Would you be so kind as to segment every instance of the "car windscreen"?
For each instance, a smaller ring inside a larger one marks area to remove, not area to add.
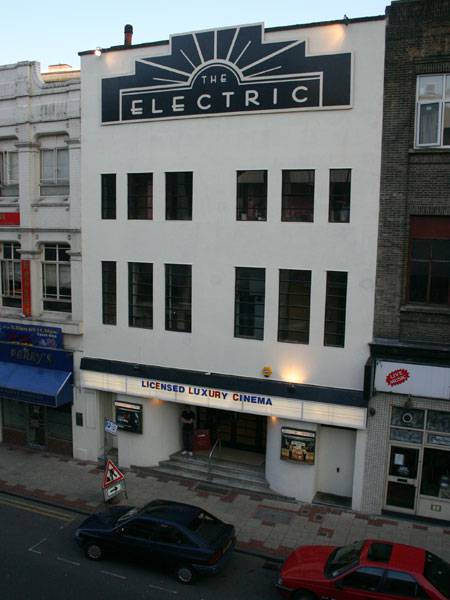
[[[222,531],[222,523],[217,519],[211,515],[203,511],[202,511],[187,525],[189,529],[208,542],[212,542],[217,539],[218,534]]]
[[[135,516],[139,513],[141,509],[138,507],[134,507],[122,515],[118,518],[116,524],[122,524],[128,520],[129,519]]]
[[[429,552],[426,552],[424,571],[424,577],[445,597],[450,598],[450,565],[437,556]]]
[[[333,578],[359,563],[360,555],[363,546],[363,542],[356,542],[350,545],[336,548],[330,555],[325,566],[325,577]]]

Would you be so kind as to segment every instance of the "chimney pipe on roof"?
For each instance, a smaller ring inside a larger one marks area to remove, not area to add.
[[[128,24],[126,24],[124,28],[124,45],[126,46],[130,46],[132,45],[133,27],[132,25]]]

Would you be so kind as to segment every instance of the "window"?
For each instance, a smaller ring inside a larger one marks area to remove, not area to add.
[[[68,193],[69,179],[69,152],[67,148],[54,148],[50,149],[42,149],[40,153],[41,161],[41,180],[40,182],[42,195],[59,195]]]
[[[314,217],[314,192],[315,174],[314,170],[284,170],[282,173],[282,221],[297,221],[312,222]]]
[[[350,222],[350,207],[351,185],[351,169],[331,169],[330,172],[329,199],[329,222]]]
[[[153,265],[149,263],[128,263],[128,284],[129,306],[129,327],[153,328]]]
[[[427,75],[418,77],[417,84],[416,129],[416,146],[426,146],[443,147],[450,146],[450,75]]]
[[[325,318],[324,333],[324,345],[329,346],[344,347],[345,341],[346,309],[347,285],[347,272],[339,272],[327,271],[326,294]]]
[[[136,220],[143,219],[150,220],[152,219],[153,201],[153,173],[136,173],[134,174],[128,174],[128,220]]]
[[[408,301],[413,302],[450,306],[450,217],[422,217],[412,216],[410,226],[410,247]]]
[[[18,187],[18,180],[19,176],[18,171],[18,153],[15,151],[10,152],[8,151],[0,152],[0,196],[17,196],[19,192]]]
[[[311,271],[292,270],[282,269],[279,276],[279,309],[278,332],[278,341],[283,342],[294,342],[307,344],[309,340],[310,308],[311,278]]]
[[[383,573],[383,569],[368,567],[364,567],[356,570],[346,576],[341,580],[344,587],[369,591],[375,591],[378,589]]]
[[[102,261],[102,320],[103,324],[117,325],[117,310],[116,287],[116,262],[110,261]]]
[[[166,220],[192,220],[192,202],[193,176],[192,172],[175,172],[171,173],[166,173]]]
[[[401,572],[388,570],[386,574],[382,585],[381,592],[392,595],[399,595],[400,597],[411,598],[427,598],[427,596],[418,585],[416,581],[411,575]]]
[[[57,243],[55,244],[44,244],[44,251],[43,274],[43,302],[44,310],[48,310],[66,312],[71,312],[71,283],[69,245]]]
[[[267,215],[267,171],[263,170],[255,170],[251,171],[237,171],[237,220],[251,220],[266,221]]]
[[[21,266],[19,250],[21,244],[14,242],[3,242],[3,252],[1,264],[2,290],[2,302],[3,306],[14,307],[21,307]]]
[[[187,332],[191,332],[191,269],[191,265],[169,264],[165,266],[166,282],[166,307],[165,324],[166,330],[174,331]]]
[[[116,174],[101,174],[101,219],[116,219]]]
[[[238,267],[236,270],[235,293],[235,337],[249,338],[262,340],[264,335],[264,315],[265,293],[265,269],[259,268],[242,268]]]

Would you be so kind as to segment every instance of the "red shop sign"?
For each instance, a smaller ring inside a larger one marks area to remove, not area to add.
[[[386,381],[389,386],[393,387],[404,383],[408,380],[410,376],[409,372],[405,369],[398,369],[390,372],[386,377]]]
[[[20,213],[18,212],[10,212],[6,213],[0,213],[0,226],[20,225]]]

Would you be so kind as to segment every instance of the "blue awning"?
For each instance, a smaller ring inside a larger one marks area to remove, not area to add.
[[[0,361],[0,397],[33,404],[43,405],[55,408],[73,402],[73,392],[71,383],[72,379],[72,373],[70,372],[24,365],[16,363]]]

